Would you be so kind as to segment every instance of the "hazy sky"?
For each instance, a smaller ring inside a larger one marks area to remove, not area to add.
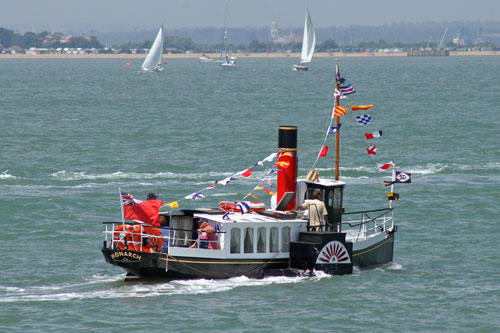
[[[223,27],[224,18],[225,0],[0,0],[0,27],[14,29],[21,32],[35,29],[35,31],[58,29],[62,30],[103,31],[124,31],[134,29],[154,28],[163,23],[167,28],[198,27]],[[247,26],[258,27],[271,24],[274,19],[280,27],[303,26],[305,8],[309,7],[314,25],[320,27],[360,25],[380,25],[403,21],[409,23],[431,21],[440,22],[463,21],[500,21],[500,0],[341,0],[229,0],[229,25],[233,27],[243,27]]]

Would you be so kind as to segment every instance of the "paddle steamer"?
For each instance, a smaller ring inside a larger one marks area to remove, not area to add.
[[[384,264],[393,261],[394,236],[396,229],[391,208],[367,211],[345,212],[342,206],[345,182],[337,180],[326,180],[310,181],[296,178],[297,170],[297,128],[293,126],[280,126],[279,131],[279,150],[289,166],[278,173],[277,207],[273,209],[251,209],[247,213],[217,209],[183,209],[160,214],[166,218],[168,227],[160,228],[164,232],[155,234],[147,231],[148,227],[128,225],[124,229],[121,222],[104,222],[106,238],[103,245],[102,252],[107,262],[123,269],[128,273],[128,277],[202,278],[212,279],[245,276],[259,278],[267,276],[312,274],[315,270],[324,271],[329,274],[351,274],[354,265],[364,268]],[[314,212],[303,213],[291,210],[312,196],[313,191],[320,191],[328,212],[328,221],[333,227],[323,226],[317,230],[311,229],[311,217]],[[215,231],[216,236],[210,248],[201,248],[197,239],[197,231],[199,221],[206,221]],[[146,245],[153,243],[154,247]]]

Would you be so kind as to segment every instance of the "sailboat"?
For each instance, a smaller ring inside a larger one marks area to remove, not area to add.
[[[227,49],[228,27],[228,1],[226,0],[225,21],[223,39],[223,45],[221,49],[220,63],[219,64],[221,69],[237,69],[238,65],[235,57],[229,57],[227,54]]]
[[[311,18],[308,9],[306,9],[304,30],[303,37],[302,49],[301,58],[298,64],[293,65],[293,70],[298,71],[307,71],[308,67],[306,64],[311,62],[313,56],[316,43],[316,36]]]
[[[343,206],[346,182],[339,180],[339,131],[336,131],[335,175],[333,179],[314,177],[298,178],[298,128],[294,126],[278,126],[278,150],[244,172],[239,172],[202,190],[213,191],[217,184],[227,185],[229,181],[238,175],[245,177],[251,175],[251,168],[266,162],[274,163],[268,175],[276,179],[277,187],[276,192],[264,191],[272,196],[271,205],[246,201],[230,202],[220,202],[219,207],[209,208],[181,209],[177,200],[164,205],[172,209],[166,212],[155,211],[155,223],[162,220],[157,227],[135,221],[125,222],[124,209],[132,210],[144,203],[121,191],[122,221],[105,222],[105,239],[101,250],[107,262],[126,271],[125,280],[154,277],[173,278],[193,278],[216,279],[243,276],[258,278],[269,276],[309,276],[319,271],[334,275],[352,274],[353,266],[367,268],[389,263],[393,260],[394,241],[397,228],[394,222],[391,201],[388,208],[346,211]],[[324,209],[321,215],[325,217],[325,223],[315,223],[319,211],[316,199]],[[295,209],[306,204],[306,199],[315,203],[309,203],[307,214]],[[185,197],[181,194],[185,199],[203,198],[201,191]],[[336,72],[336,90],[341,80],[337,63]],[[338,115],[336,126],[340,128]],[[394,170],[391,181],[395,181]],[[335,107],[339,105],[338,95]]]
[[[160,72],[163,71],[162,62],[163,47],[164,37],[163,24],[159,30],[154,41],[152,46],[143,63],[141,66],[141,72],[152,72],[156,71]]]

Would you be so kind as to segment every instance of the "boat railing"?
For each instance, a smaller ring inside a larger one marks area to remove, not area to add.
[[[105,226],[105,248],[114,249],[143,251],[146,249],[150,249],[155,252],[168,252],[168,247],[188,247],[196,243],[194,247],[199,248],[200,244],[197,238],[193,238],[192,234],[197,230],[165,227],[153,227],[160,231],[162,235],[157,235],[146,232],[144,228],[141,228],[137,231],[131,228],[136,226],[151,227],[147,225],[128,222],[102,222]],[[219,249],[220,235],[226,232],[215,231],[217,238],[215,241],[203,240],[208,243],[214,243],[210,248]],[[164,240],[161,247],[157,246],[160,238]],[[126,226],[121,228],[118,227],[124,225]],[[152,244],[149,246],[146,244]]]
[[[362,211],[343,213],[342,216],[348,218],[340,223],[340,231],[350,233],[352,237],[357,240],[361,239],[365,239],[371,235],[390,230],[394,227],[392,208],[385,208],[383,209],[379,209]]]

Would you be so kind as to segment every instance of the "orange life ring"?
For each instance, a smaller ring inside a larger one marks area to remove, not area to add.
[[[241,208],[237,207],[238,202],[230,202],[224,201],[219,203],[220,209],[222,211],[230,212],[232,211],[237,212],[241,212]],[[243,201],[250,207],[250,212],[257,212],[264,211],[265,209],[265,204],[260,202]]]
[[[120,237],[124,229],[124,225],[122,224],[120,225],[114,229],[113,238],[113,242],[118,249],[123,250],[127,249],[126,248],[126,244],[128,235],[132,228],[132,226],[126,226],[125,231],[126,233],[124,237]]]
[[[162,248],[164,241],[164,240],[162,236],[162,232],[157,228],[153,227],[144,227],[144,233],[148,235],[151,235],[153,237],[149,237],[149,242],[144,246],[143,247],[143,251],[152,253],[153,252],[158,252]]]
[[[136,225],[128,230],[126,237],[127,244],[130,251],[145,252],[151,253],[159,251],[162,247],[164,242],[161,231],[157,228],[148,226]],[[148,241],[146,245],[142,244],[143,239],[147,239]]]
[[[142,248],[141,233],[142,235],[143,230],[141,225],[136,225],[128,232],[126,237],[128,248],[129,249],[127,250],[140,252]]]

